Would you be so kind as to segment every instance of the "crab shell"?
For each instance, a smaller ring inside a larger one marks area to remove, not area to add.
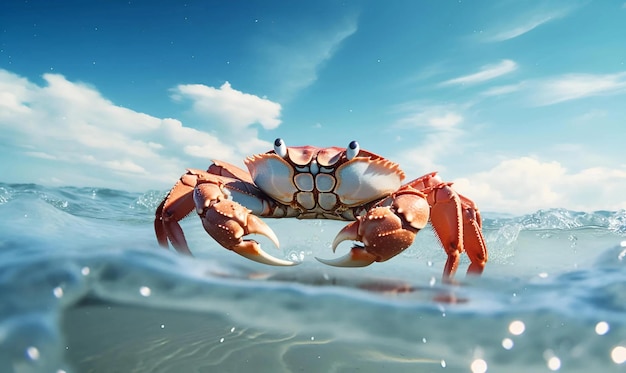
[[[399,189],[405,176],[397,164],[373,153],[364,150],[335,147],[322,148],[310,146],[299,146],[280,149],[248,157],[245,162],[255,184],[275,201],[301,211],[301,217],[308,217],[306,213],[329,214],[339,214],[349,208],[356,207],[389,195]],[[351,155],[350,150],[355,151]]]

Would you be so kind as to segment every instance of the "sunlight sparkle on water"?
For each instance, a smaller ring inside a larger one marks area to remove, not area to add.
[[[519,335],[523,334],[525,330],[525,326],[524,322],[519,320],[514,320],[516,321],[511,322],[509,326],[509,332],[514,335]]]
[[[610,327],[608,323],[604,321],[600,321],[602,322],[598,322],[595,327],[595,332],[599,335],[605,335],[610,329]]]
[[[150,288],[146,286],[141,286],[143,287],[140,287],[139,291],[142,296],[147,297],[151,295],[151,290]]]
[[[485,360],[481,359],[475,359],[470,366],[472,373],[483,373],[487,372],[487,364]]]
[[[507,350],[509,350],[513,348],[514,347],[514,343],[512,339],[508,338],[504,338],[502,341],[502,347]]]
[[[28,347],[26,351],[27,356],[32,360],[38,360],[40,356],[39,350],[35,347],[31,347]]]
[[[62,288],[60,287],[56,287],[53,289],[53,293],[56,298],[62,298],[64,293]]]
[[[554,371],[559,370],[561,366],[561,362],[559,358],[555,356],[552,357],[547,360],[547,365],[550,370]]]
[[[616,346],[611,352],[611,357],[613,361],[617,364],[622,364],[626,362],[626,347],[622,346]]]

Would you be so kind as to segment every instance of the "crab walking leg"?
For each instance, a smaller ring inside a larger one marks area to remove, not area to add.
[[[457,193],[451,188],[449,184],[441,184],[433,188],[433,189],[428,195],[428,201],[431,207],[430,219],[435,232],[448,256],[443,272],[443,280],[448,281],[453,277],[458,267],[460,259],[460,253],[464,252],[463,233],[463,223],[461,201]]]
[[[254,261],[265,264],[280,266],[291,266],[299,263],[276,258],[263,251],[258,242],[248,239],[244,240],[243,237],[250,234],[259,234],[267,237],[278,247],[279,243],[275,234],[262,220],[251,214],[251,211],[234,201],[226,199],[219,185],[212,183],[205,183],[197,186],[194,191],[194,200],[204,228],[208,234],[224,247],[235,252],[240,255]],[[222,197],[218,198],[220,192]]]
[[[467,270],[467,274],[480,275],[483,271],[488,258],[487,250],[484,238],[482,232],[482,221],[481,216],[474,202],[466,197],[459,195],[462,203],[463,217],[463,239],[466,252],[470,259],[471,263]]]
[[[193,170],[188,170],[188,172],[182,176],[156,210],[154,225],[156,235],[159,245],[167,249],[168,247],[168,239],[176,250],[182,254],[191,255],[183,232],[178,222],[190,213],[194,207],[194,203],[192,193],[197,181],[197,175],[193,174]]]

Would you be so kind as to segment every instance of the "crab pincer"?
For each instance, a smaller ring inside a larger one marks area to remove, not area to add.
[[[342,257],[331,260],[316,258],[320,262],[328,265],[342,267],[359,267],[366,266],[375,262],[383,262],[399,254],[411,245],[417,233],[427,224],[429,216],[429,208],[424,194],[412,188],[407,187],[380,202],[341,230],[333,241],[332,247],[333,253],[341,242],[349,240],[361,242],[363,246],[354,245],[349,253]]]
[[[197,187],[194,196],[196,208],[206,232],[222,246],[248,259],[265,264],[279,266],[291,266],[299,263],[273,257],[264,251],[256,240],[244,239],[245,235],[258,234],[267,237],[278,249],[279,241],[272,229],[248,209],[236,202],[228,199],[216,200],[208,197],[202,192],[215,187],[210,184],[204,184]]]

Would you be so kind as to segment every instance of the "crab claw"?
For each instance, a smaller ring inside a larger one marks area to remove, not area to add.
[[[368,266],[377,260],[376,256],[370,254],[362,247],[358,246],[354,246],[349,253],[341,257],[334,259],[327,259],[315,258],[319,261],[324,264],[337,267],[361,267]],[[359,222],[357,221],[349,224],[340,231],[335,238],[332,244],[332,249],[335,253],[337,247],[341,242],[350,240],[351,241],[360,241],[361,238],[358,233],[359,227]]]
[[[259,234],[268,238],[279,248],[279,243],[277,238],[273,231],[261,220],[256,216],[251,214],[249,210],[237,203],[231,200],[222,200],[205,208],[201,215],[202,222],[205,229],[214,239],[224,247],[235,252],[244,257],[257,262],[270,265],[281,266],[291,266],[299,263],[281,259],[274,257],[262,250],[258,242],[248,239],[243,239],[244,236],[251,234]]]
[[[367,211],[365,215],[359,217],[353,222],[344,227],[337,235],[332,244],[333,253],[341,242],[349,240],[361,242],[364,246],[355,246],[346,256],[333,260],[324,260],[317,258],[320,262],[330,265],[348,267],[359,267],[366,266],[374,262],[383,262],[397,255],[411,245],[418,231],[425,226],[428,220],[429,208],[423,194],[408,189],[389,197]]]
[[[363,247],[354,246],[349,253],[341,257],[334,259],[324,259],[316,257],[318,261],[324,264],[337,267],[364,267],[369,265],[376,261],[376,256],[369,254]]]

